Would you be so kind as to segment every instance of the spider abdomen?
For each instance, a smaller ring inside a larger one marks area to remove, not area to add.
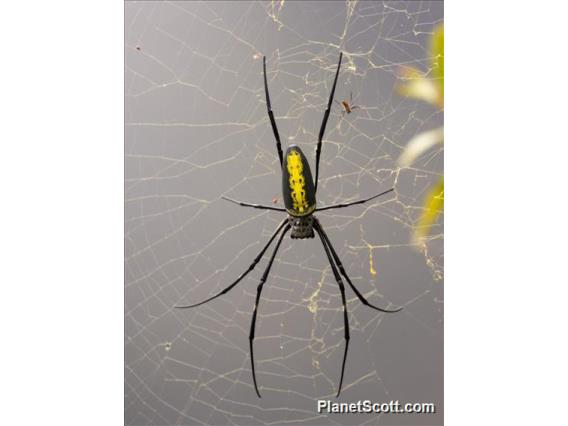
[[[316,202],[314,184],[309,165],[305,156],[299,147],[295,145],[291,145],[287,150],[284,157],[284,163],[282,169],[283,199],[287,211],[291,216],[298,217],[308,216],[313,213],[316,207]]]

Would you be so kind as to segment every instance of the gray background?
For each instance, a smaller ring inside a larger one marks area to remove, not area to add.
[[[425,247],[418,249],[409,244],[412,228],[420,214],[422,196],[443,171],[443,151],[433,150],[410,168],[398,169],[395,162],[407,141],[415,134],[442,125],[443,114],[428,104],[400,97],[394,89],[399,68],[407,64],[428,73],[430,60],[427,45],[433,27],[444,19],[442,2],[383,2],[177,3],[125,3],[125,424],[350,424],[435,425],[443,423],[443,228],[438,223]],[[354,282],[373,304],[405,306],[401,313],[385,315],[364,307],[347,289],[351,338],[342,395],[336,400],[344,343],[340,295],[319,240],[284,241],[264,290],[257,323],[255,347],[257,377],[263,398],[259,400],[254,393],[250,368],[248,337],[256,287],[267,259],[226,296],[192,310],[174,310],[173,305],[199,302],[221,290],[247,268],[284,214],[243,208],[219,199],[224,195],[251,202],[281,204],[281,181],[274,141],[266,112],[262,82],[262,55],[266,55],[272,102],[283,143],[299,143],[313,165],[315,143],[340,50],[345,54],[335,99],[352,97],[360,109],[342,119],[338,105],[334,104],[323,146],[318,202],[320,206],[361,198],[395,186],[396,192],[368,204],[318,214]],[[375,401],[432,402],[438,407],[436,415],[316,414],[316,400],[328,398],[335,402]]]

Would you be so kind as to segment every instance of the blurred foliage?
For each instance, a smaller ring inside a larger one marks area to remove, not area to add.
[[[430,103],[442,111],[444,104],[444,36],[443,23],[435,28],[429,43],[431,62],[431,70],[426,74],[412,67],[403,67],[398,74],[401,81],[397,86],[398,93],[404,96],[421,100]],[[417,243],[422,241],[427,237],[432,226],[436,221],[439,215],[443,213],[444,195],[444,181],[443,177],[429,190],[422,203],[422,214],[414,230],[413,240]],[[408,167],[418,158],[435,146],[443,143],[444,138],[443,127],[426,131],[413,137],[407,144],[398,161],[399,167]]]
[[[427,236],[428,232],[438,216],[443,213],[444,199],[444,181],[442,177],[437,184],[431,187],[423,202],[423,212],[414,231],[414,237],[416,241],[422,241]]]

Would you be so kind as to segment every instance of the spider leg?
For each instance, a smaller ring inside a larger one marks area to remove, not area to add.
[[[249,338],[252,372],[253,379],[255,390],[259,398],[261,398],[258,388],[256,379],[253,346],[253,342],[255,335],[256,320],[257,316],[257,311],[263,286],[267,278],[276,255],[283,238],[287,232],[290,228],[289,223],[284,229],[278,241],[268,264],[261,278],[260,283],[257,288],[257,293],[254,308]]]
[[[276,124],[273,112],[271,106],[266,74],[266,58],[264,55],[263,60],[263,66],[264,82],[266,102],[268,113],[270,120],[273,132],[277,143],[276,145],[278,153],[281,168],[283,163],[283,155],[279,133]]]
[[[239,205],[241,206],[250,207],[258,209],[260,209],[278,211],[284,212],[287,211],[283,208],[281,208],[270,206],[257,204],[247,203],[231,199],[227,197],[223,196],[221,198],[223,199]]]
[[[340,52],[338,65],[335,77],[327,107],[326,111],[325,111],[318,137],[318,141],[316,149],[316,164],[315,181],[315,185],[314,192],[317,192],[318,179],[319,173],[319,164],[321,152],[322,142],[327,122],[329,117],[331,105],[333,99],[342,59],[342,52]]]
[[[339,397],[342,387],[343,380],[350,337],[348,317],[346,298],[345,291],[345,287],[335,265],[328,247],[326,243],[325,235],[321,227],[316,225],[315,228],[320,238],[333,272],[336,281],[340,289],[343,304],[344,324],[344,329],[345,347],[340,380],[337,396],[335,397]]]
[[[251,264],[246,271],[241,274],[235,281],[219,293],[203,301],[196,304],[184,306],[175,306],[175,308],[181,309],[192,308],[206,303],[220,296],[225,294],[238,284],[247,274],[253,270],[263,256],[266,251],[274,239],[280,231],[288,221],[288,219],[284,219],[280,225],[277,228],[269,240],[264,247]]]
[[[316,208],[316,211],[320,211],[333,209],[346,207],[357,204],[362,204],[366,202],[371,200],[388,193],[394,191],[394,187],[390,189],[382,192],[378,194],[368,198],[355,201],[346,203],[342,203],[334,205],[322,207],[323,208]]]
[[[346,272],[342,263],[326,233],[321,225],[315,216],[314,218],[315,227],[317,231],[325,240],[330,249],[334,259],[342,274],[345,278],[352,289],[363,304],[369,307],[378,311],[388,313],[392,313],[400,311],[404,308],[401,307],[394,310],[390,310],[382,308],[377,307],[368,302],[366,298],[362,295],[352,282]]]

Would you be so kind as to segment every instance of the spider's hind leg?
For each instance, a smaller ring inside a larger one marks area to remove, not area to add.
[[[392,310],[378,307],[371,304],[361,293],[355,286],[347,274],[345,269],[341,261],[323,228],[317,219],[318,218],[314,218],[314,226],[320,237],[324,239],[332,255],[341,273],[345,278],[352,289],[363,304],[371,308],[381,312],[388,313],[393,313],[401,311],[404,308],[400,307]]]
[[[201,302],[189,305],[179,306],[175,306],[175,308],[180,309],[184,309],[196,307],[200,305],[204,304],[221,296],[227,293],[239,283],[248,273],[252,271],[259,262],[270,245],[284,226],[289,226],[286,219],[284,219],[277,228],[274,232],[269,240],[260,252],[249,266],[247,270],[242,273],[235,281],[220,292],[213,296]]]
[[[322,228],[317,225],[317,218],[315,221],[315,228],[318,233],[336,281],[339,287],[341,295],[343,307],[344,325],[344,332],[345,346],[340,379],[337,396],[338,398],[341,392],[345,369],[346,361],[349,345],[350,335],[345,288],[340,275],[332,258],[332,255],[324,237]]]
[[[265,283],[283,238],[291,226],[287,224],[280,236],[267,266],[261,278],[260,283],[257,288],[257,293],[254,308],[249,337],[250,352],[251,358],[252,373],[255,390],[259,398],[261,397],[257,384],[255,369],[254,357],[253,342],[255,337],[255,333],[257,314],[261,294],[264,284]]]

